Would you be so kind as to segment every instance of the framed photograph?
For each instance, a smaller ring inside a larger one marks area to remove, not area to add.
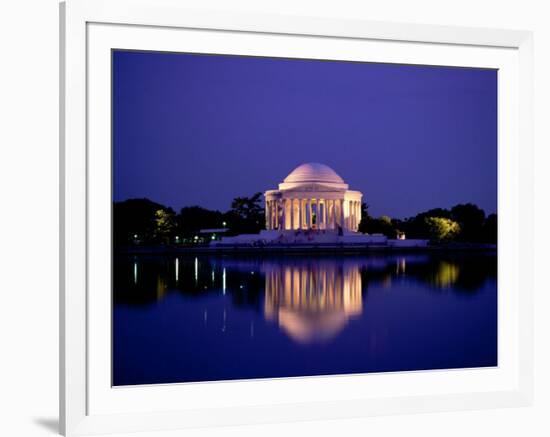
[[[61,223],[60,424],[65,436],[192,427],[527,405],[532,393],[532,126],[532,35],[528,32],[190,10],[171,0],[68,0],[61,5]]]

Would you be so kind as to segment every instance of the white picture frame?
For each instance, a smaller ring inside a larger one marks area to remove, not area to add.
[[[71,435],[174,429],[186,427],[354,417],[372,415],[529,405],[533,386],[532,351],[533,228],[532,137],[532,33],[524,31],[468,28],[285,16],[188,10],[178,0],[68,0],[61,5],[61,83],[60,292],[60,425],[62,434]],[[110,162],[108,157],[110,128],[108,117],[101,116],[110,103],[108,54],[112,48],[182,50],[175,35],[194,35],[185,44],[202,44],[201,51],[278,56],[287,55],[290,49],[294,57],[319,56],[324,58],[425,64],[437,59],[438,65],[485,66],[502,70],[499,92],[499,368],[486,370],[478,369],[249,381],[187,385],[182,384],[114,390],[108,383],[109,346],[104,341],[109,330],[109,263],[100,263],[108,257],[110,230],[105,218],[110,204]],[[305,42],[291,47],[287,42],[293,39]],[[106,299],[91,291],[104,290]]]

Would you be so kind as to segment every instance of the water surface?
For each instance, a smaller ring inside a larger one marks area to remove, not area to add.
[[[342,256],[313,256],[285,255],[244,257],[232,255],[166,256],[116,256],[114,265],[113,316],[113,385],[124,385],[377,372],[497,366],[497,309],[496,256],[484,254],[414,254],[410,255]]]

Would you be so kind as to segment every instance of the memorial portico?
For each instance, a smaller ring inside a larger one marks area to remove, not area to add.
[[[362,192],[349,190],[349,186],[344,181],[336,172],[326,165],[317,163],[307,163],[299,166],[290,173],[279,186],[277,190],[265,191],[266,230],[307,230],[311,229],[330,230],[340,229],[347,231],[357,232],[361,217],[361,208]]]

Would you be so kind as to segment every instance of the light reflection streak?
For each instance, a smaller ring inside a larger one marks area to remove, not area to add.
[[[195,276],[195,282],[197,285],[198,281],[198,258],[196,257],[194,262]]]

